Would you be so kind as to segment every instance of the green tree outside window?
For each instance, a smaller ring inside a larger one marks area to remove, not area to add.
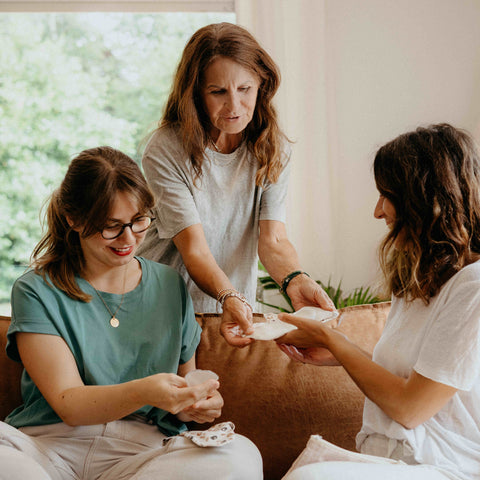
[[[107,13],[30,14],[0,14],[0,211],[0,305],[0,313],[7,313],[11,287],[14,281],[27,267],[32,249],[41,237],[39,212],[52,191],[60,182],[73,155],[87,148],[102,145],[110,145],[123,151],[139,162],[141,142],[155,126],[160,117],[179,57],[188,38],[202,25],[222,21],[236,22],[234,13],[169,13],[147,14]]]

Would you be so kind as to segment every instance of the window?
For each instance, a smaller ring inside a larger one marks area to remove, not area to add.
[[[95,2],[106,11],[113,5],[133,6],[132,11],[154,4],[184,11],[148,13],[140,12],[35,12],[43,6],[48,10],[61,7],[79,10],[91,9],[94,2],[0,2],[0,35],[2,47],[0,51],[0,202],[0,314],[10,314],[9,299],[12,283],[25,269],[33,248],[42,235],[38,212],[60,181],[72,156],[84,149],[100,145],[110,145],[123,151],[139,162],[141,142],[155,126],[160,117],[179,57],[188,38],[202,25],[222,21],[236,22],[232,2],[179,2]],[[25,12],[4,12],[13,8],[12,4],[23,4]],[[221,11],[209,12],[205,10],[221,3]],[[188,13],[193,4],[201,11]]]

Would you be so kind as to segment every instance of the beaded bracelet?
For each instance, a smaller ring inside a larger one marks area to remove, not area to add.
[[[253,309],[252,307],[247,300],[245,296],[234,289],[223,289],[218,292],[217,297],[217,304],[216,309],[218,314],[218,306],[221,305],[223,309],[223,305],[225,301],[228,297],[233,297],[237,298],[250,308],[253,313]]]
[[[283,280],[281,286],[281,291],[285,294],[287,294],[286,289],[287,291],[288,286],[292,279],[299,275],[303,274],[308,276],[309,277],[311,276],[306,272],[300,270],[296,270],[287,275]]]

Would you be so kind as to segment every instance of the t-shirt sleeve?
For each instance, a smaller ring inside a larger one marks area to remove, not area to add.
[[[285,223],[286,219],[286,200],[290,170],[290,162],[291,150],[287,143],[285,147],[284,152],[285,159],[284,166],[277,182],[275,183],[268,183],[262,193],[260,204],[260,209],[259,220],[273,220],[280,221]]]
[[[13,285],[11,298],[12,312],[12,320],[7,333],[7,344],[6,348],[7,354],[12,360],[20,361],[15,334],[19,332],[37,333],[55,335],[59,337],[60,333],[51,319],[52,311],[48,306],[51,295],[50,288],[39,275],[30,272],[19,278]]]
[[[192,225],[200,223],[200,219],[191,190],[193,186],[190,181],[189,166],[183,149],[177,137],[173,131],[159,130],[154,135],[146,147],[142,160],[142,164],[148,183],[156,198],[155,215],[156,219],[155,224],[159,239],[166,239],[171,238],[184,229]]]
[[[426,335],[425,340],[414,368],[419,374],[438,382],[466,391],[470,390],[479,377],[480,373],[480,280],[472,278],[460,278],[448,292],[444,302],[438,305],[432,313],[435,317]]]

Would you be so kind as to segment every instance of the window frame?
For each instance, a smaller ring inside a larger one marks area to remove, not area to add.
[[[148,12],[152,13],[163,12],[235,12],[235,0],[100,0],[96,1],[88,0],[0,0],[0,12],[22,12],[26,13],[31,12],[64,12]]]

